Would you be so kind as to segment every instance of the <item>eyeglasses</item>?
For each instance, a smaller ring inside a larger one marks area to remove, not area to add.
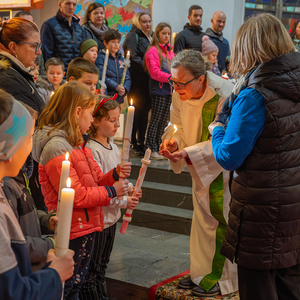
[[[33,43],[23,42],[19,41],[19,43],[32,45],[35,46],[36,46],[35,51],[36,52],[40,51],[38,50],[41,49],[42,43],[35,44]]]
[[[186,85],[190,83],[196,79],[197,79],[196,77],[189,81],[185,83],[177,82],[170,79],[171,77],[171,75],[168,79],[168,83],[172,86],[175,87],[176,84],[178,88],[182,90],[185,90],[186,89]]]

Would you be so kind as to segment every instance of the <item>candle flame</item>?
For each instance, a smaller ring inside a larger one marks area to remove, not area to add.
[[[68,160],[69,158],[69,152],[67,152],[65,156],[65,160]]]
[[[130,55],[130,51],[127,51],[127,55]]]
[[[130,105],[133,106],[133,99],[130,100]]]
[[[52,90],[50,97],[54,95],[54,92]]]
[[[178,126],[174,125],[174,133],[177,132],[177,127]]]
[[[71,179],[69,177],[67,180],[67,188],[70,188],[71,186]]]
[[[108,51],[110,50],[106,49],[106,53],[110,52]]]

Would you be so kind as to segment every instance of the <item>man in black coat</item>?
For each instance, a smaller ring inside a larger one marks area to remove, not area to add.
[[[197,5],[192,5],[189,9],[188,13],[189,13],[188,17],[189,21],[184,27],[184,29],[180,32],[178,34],[175,39],[174,48],[174,52],[176,53],[183,50],[188,49],[192,49],[197,50],[201,52],[202,50],[202,37],[205,35],[201,27],[203,13],[203,9]]]

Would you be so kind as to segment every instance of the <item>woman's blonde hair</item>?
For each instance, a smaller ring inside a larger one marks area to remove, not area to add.
[[[141,28],[139,20],[139,17],[141,13],[142,12],[139,12],[137,13],[133,16],[132,21],[133,25],[135,25],[138,29],[142,29]]]
[[[247,74],[252,69],[260,64],[268,61],[282,55],[290,53],[295,51],[295,48],[291,39],[287,31],[279,19],[270,14],[264,13],[249,18],[239,29],[234,40],[232,49],[230,65],[232,72],[237,72],[241,74]]]
[[[40,129],[46,126],[54,127],[53,130],[60,130],[65,131],[68,142],[74,147],[79,146],[83,141],[77,119],[75,115],[75,111],[77,107],[81,107],[83,109],[87,109],[95,105],[94,95],[92,94],[90,90],[81,84],[75,81],[71,81],[63,85],[51,96],[50,100],[42,112],[39,118],[38,124]],[[48,134],[50,134],[51,130]]]

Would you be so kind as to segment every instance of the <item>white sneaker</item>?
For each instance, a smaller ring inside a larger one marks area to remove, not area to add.
[[[157,152],[152,152],[151,155],[151,159],[156,160],[162,160],[167,159],[165,157],[161,155]]]

